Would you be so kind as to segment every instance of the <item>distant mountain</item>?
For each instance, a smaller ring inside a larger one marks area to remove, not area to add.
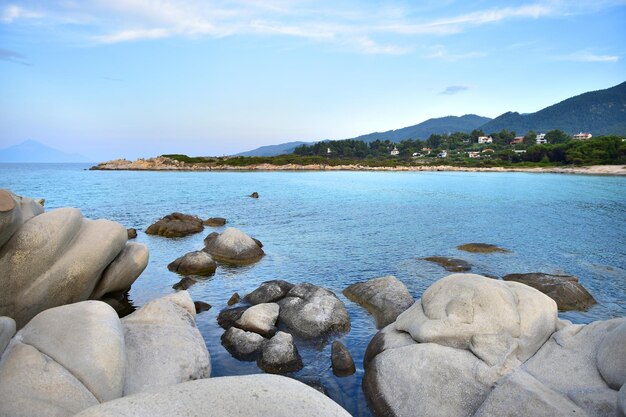
[[[430,119],[416,125],[394,130],[383,132],[378,132],[362,135],[351,139],[371,142],[378,139],[383,140],[389,140],[393,142],[397,142],[408,139],[427,139],[430,135],[435,133],[470,132],[491,120],[490,118],[470,114],[462,116],[449,116]],[[237,156],[271,156],[292,153],[297,146],[304,144],[311,144],[316,142],[290,142],[277,145],[264,146],[250,151],[237,154]]]
[[[28,140],[17,145],[11,146],[0,150],[0,162],[46,162],[50,163],[55,162],[91,162],[82,155],[74,154],[69,154],[42,144],[33,140]]]
[[[310,144],[313,142],[294,141],[296,142],[291,142],[274,145],[263,146],[250,151],[243,152],[235,155],[238,156],[274,156],[284,154],[288,154],[293,153],[294,149],[298,146],[305,144]]]
[[[596,136],[609,134],[626,135],[626,81],[616,86],[603,90],[588,92],[565,100],[559,103],[530,114],[520,114],[516,112],[508,112],[501,115],[480,127],[487,134],[507,129],[521,135],[531,130],[538,132],[544,132],[554,129],[560,129],[570,134],[581,132],[590,132]]]

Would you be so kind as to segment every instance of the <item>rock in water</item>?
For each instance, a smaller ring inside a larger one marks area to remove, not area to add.
[[[204,250],[217,260],[225,263],[242,264],[249,264],[258,261],[265,253],[256,242],[241,230],[233,228],[228,228],[222,234],[214,233],[209,234],[204,240],[205,246]]]
[[[397,316],[410,307],[414,302],[413,298],[404,284],[393,275],[369,280],[365,282],[355,283],[346,288],[342,293],[349,299],[363,306],[374,315],[379,329],[386,326],[396,320]]]
[[[239,360],[248,361],[256,360],[267,340],[257,333],[246,331],[235,327],[231,327],[221,336],[221,344],[230,352],[232,356]]]
[[[175,272],[181,275],[200,275],[204,276],[213,274],[217,268],[217,264],[210,255],[203,251],[193,251],[195,252],[190,252],[176,259],[167,266],[168,270]]]
[[[458,250],[475,253],[484,253],[505,252],[510,252],[507,250],[499,247],[495,245],[483,243],[470,243],[457,246]]]
[[[184,277],[177,283],[172,286],[173,289],[178,290],[186,290],[197,283],[197,281],[192,278],[186,277]]]
[[[194,305],[196,313],[197,314],[201,313],[202,312],[210,310],[212,307],[211,305],[205,302],[201,301],[194,301]]]
[[[342,377],[351,375],[356,372],[355,364],[351,354],[345,345],[339,341],[334,341],[332,345],[331,352],[331,360],[333,372],[336,376]]]
[[[217,217],[214,218],[209,218],[203,222],[204,225],[212,227],[218,227],[223,226],[227,223],[225,218]]]
[[[260,357],[257,362],[258,366],[265,371],[271,373],[285,373],[294,372],[300,370],[303,366],[301,358],[290,334],[279,331],[264,346]]]
[[[243,312],[249,308],[247,307],[237,307],[221,310],[217,318],[218,325],[223,328],[226,329],[234,325],[235,322],[242,316]]]
[[[217,417],[240,416],[261,417],[265,416],[280,417],[351,417],[344,409],[329,398],[310,387],[293,379],[275,375],[259,374],[254,375],[222,377],[188,382],[173,387],[169,387],[135,395],[110,402],[86,410],[75,417],[114,417],[123,416],[146,417],[166,417],[209,416]]]
[[[466,261],[459,259],[448,257],[444,257],[435,256],[431,257],[427,257],[422,259],[424,260],[435,263],[441,266],[450,272],[465,272],[471,270],[471,265]]]
[[[128,228],[127,231],[127,235],[128,239],[133,239],[137,238],[137,230],[134,228]]]
[[[577,277],[566,275],[555,275],[540,273],[527,273],[525,274],[510,274],[503,277],[504,281],[514,281],[523,283],[540,291],[556,301],[559,310],[584,310],[597,302],[593,297],[579,282]]]
[[[332,291],[307,283],[294,286],[285,297],[278,302],[280,309],[279,317],[281,321],[285,323],[293,333],[303,338],[309,339],[324,336],[333,332],[350,331],[350,317],[343,302],[336,297]]]
[[[200,232],[204,229],[202,220],[195,216],[175,212],[162,218],[155,223],[151,225],[146,229],[146,233],[152,235],[158,235],[166,237],[181,237]]]
[[[276,332],[275,324],[279,314],[279,306],[275,303],[263,303],[251,307],[244,311],[240,318],[235,322],[235,326],[247,331],[257,333],[264,337],[272,337]]]
[[[240,300],[240,295],[236,292],[232,294],[232,295],[227,302],[227,306],[231,306],[238,303]]]
[[[244,300],[254,305],[256,304],[274,302],[284,298],[287,294],[294,286],[294,285],[286,281],[280,280],[265,281],[256,289],[252,292],[244,297]]]
[[[249,197],[257,199],[259,198],[259,196],[258,192],[253,192]]]

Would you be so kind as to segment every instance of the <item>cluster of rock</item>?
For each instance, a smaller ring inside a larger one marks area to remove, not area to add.
[[[344,304],[329,290],[307,283],[295,285],[281,280],[263,282],[257,289],[245,296],[243,300],[247,305],[222,310],[218,317],[218,324],[226,330],[221,339],[224,346],[234,357],[240,360],[252,361],[256,360],[259,367],[267,372],[274,373],[294,372],[302,368],[303,364],[291,333],[295,335],[303,339],[311,339],[320,338],[338,332],[350,331],[350,318]],[[292,333],[277,330],[278,321]]]
[[[557,318],[557,306],[553,300],[535,289],[517,282],[496,280],[473,274],[453,274],[436,282],[427,289],[418,301],[372,339],[365,354],[364,392],[377,416],[443,415],[450,416],[570,416],[605,416],[625,413],[626,379],[626,319],[621,318],[577,326]]]
[[[0,315],[13,317],[19,329],[42,310],[89,299],[100,299],[109,293],[122,292],[128,289],[148,264],[148,250],[144,245],[137,243],[127,243],[127,231],[121,224],[106,220],[91,220],[83,218],[79,210],[72,208],[62,208],[46,212],[40,204],[30,198],[17,196],[6,190],[0,190]]]

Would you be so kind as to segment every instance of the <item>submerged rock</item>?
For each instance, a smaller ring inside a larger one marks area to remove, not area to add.
[[[388,276],[377,278],[362,282],[353,284],[346,288],[343,293],[347,298],[361,305],[374,315],[378,328],[384,327],[396,320],[397,316],[411,306],[414,302],[413,298],[404,284],[394,276]]]
[[[184,277],[177,283],[172,286],[173,289],[178,290],[186,290],[197,283],[197,281],[192,278],[188,277]]]
[[[243,330],[236,327],[230,327],[221,337],[221,343],[229,352],[234,357],[239,360],[248,361],[256,360],[261,352],[263,347],[267,340],[257,333]]]
[[[217,265],[210,255],[203,251],[193,251],[195,252],[190,252],[176,259],[167,266],[168,270],[175,272],[181,275],[200,275],[204,276],[214,274],[217,267]]]
[[[158,235],[166,237],[181,237],[200,232],[204,229],[202,220],[195,216],[174,212],[173,214],[167,215],[148,227],[145,233],[152,235]]]
[[[275,324],[279,314],[279,306],[275,303],[262,303],[251,307],[244,311],[240,318],[233,324],[243,330],[260,334],[261,336],[268,337],[273,336],[276,332]]]
[[[281,321],[285,323],[293,333],[303,338],[309,339],[323,336],[333,332],[350,331],[350,317],[343,302],[336,297],[332,291],[307,283],[294,286],[288,293],[287,296],[279,301],[280,311],[279,316]]]
[[[555,275],[540,273],[527,273],[525,274],[510,274],[503,277],[504,281],[516,281],[530,286],[540,291],[556,301],[559,310],[584,310],[597,302],[593,297],[579,282],[577,277],[566,275]]]
[[[356,372],[355,364],[351,354],[345,345],[339,341],[334,341],[331,348],[331,361],[333,372],[336,376],[342,377],[351,375]]]
[[[457,258],[445,257],[434,256],[432,257],[427,257],[422,259],[424,260],[435,263],[441,266],[450,272],[465,272],[471,270],[471,265],[466,261]]]
[[[470,243],[457,246],[458,250],[475,253],[484,253],[505,252],[510,252],[507,250],[499,247],[495,245],[483,243]]]
[[[259,198],[259,196],[258,192],[253,192],[253,193],[249,195],[249,197],[257,199]]]
[[[207,252],[217,260],[225,263],[242,264],[249,264],[258,261],[265,253],[256,242],[241,230],[233,228],[228,228],[222,234],[214,233],[209,234],[204,240],[205,246],[203,250]]]
[[[260,357],[256,363],[260,368],[269,373],[286,373],[298,371],[303,367],[303,363],[296,347],[293,341],[293,337],[288,333],[278,331],[264,346]]]
[[[256,289],[244,297],[244,300],[254,305],[256,304],[274,302],[284,298],[287,294],[295,285],[283,280],[272,280],[264,282]]]
[[[223,226],[227,223],[225,218],[217,217],[213,217],[215,218],[209,218],[202,223],[206,226],[213,227],[218,227]]]

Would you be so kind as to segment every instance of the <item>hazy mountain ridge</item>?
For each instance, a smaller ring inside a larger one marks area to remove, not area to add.
[[[57,163],[80,162],[92,162],[87,158],[78,154],[70,154],[47,146],[33,140],[26,141],[0,150],[0,162],[40,163]]]

